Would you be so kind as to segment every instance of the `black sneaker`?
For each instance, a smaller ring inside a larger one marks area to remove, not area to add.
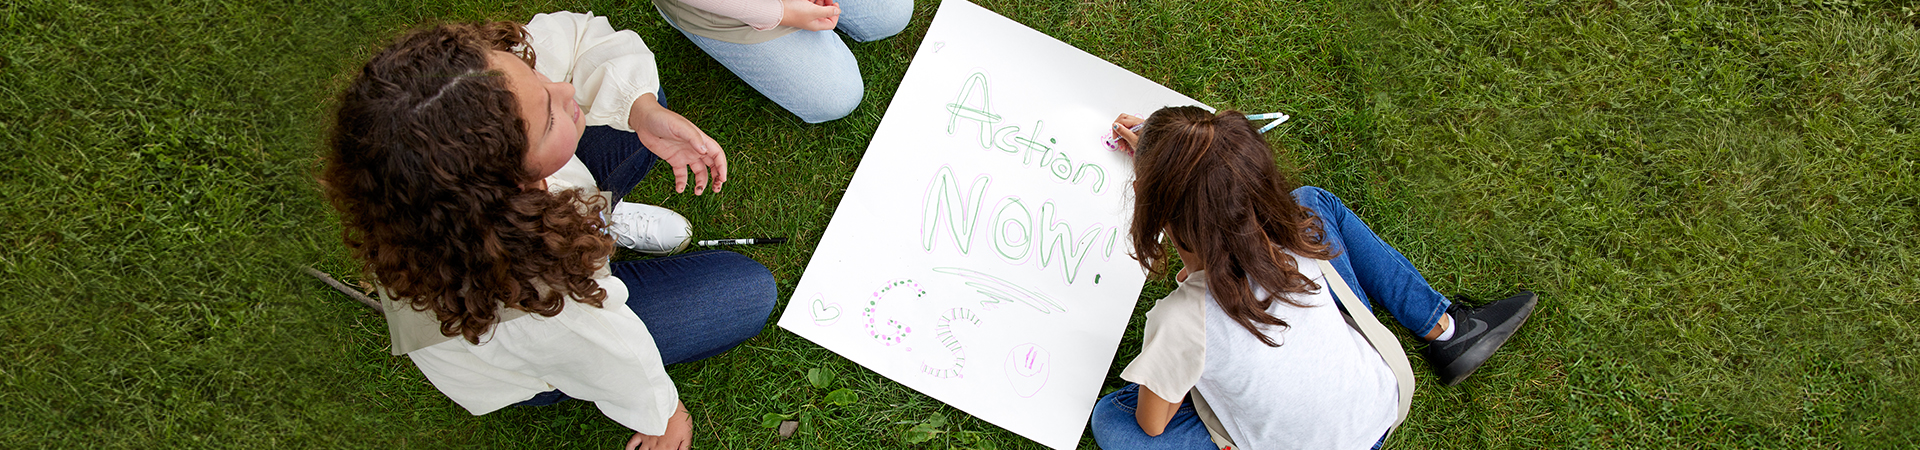
[[[1537,304],[1537,294],[1524,290],[1512,297],[1475,308],[1454,304],[1447,311],[1452,317],[1457,328],[1450,340],[1431,342],[1422,352],[1445,386],[1454,386],[1469,376],[1498,350],[1528,318]]]

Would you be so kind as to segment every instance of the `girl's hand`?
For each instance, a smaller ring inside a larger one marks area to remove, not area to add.
[[[694,195],[701,195],[712,179],[713,192],[719,193],[727,178],[727,166],[726,155],[720,145],[685,117],[662,106],[654,99],[654,94],[648,92],[635,101],[629,117],[629,126],[633,129],[644,146],[672,168],[675,179],[675,192],[684,192],[689,171],[695,179]]]
[[[789,26],[811,31],[829,30],[835,28],[841,11],[833,0],[782,0],[784,11],[780,25]]]
[[[654,436],[636,433],[625,446],[625,450],[685,450],[690,447],[691,433],[691,418],[683,403],[676,406],[676,411],[669,421],[666,431],[660,436]]]
[[[1120,146],[1120,150],[1129,155],[1133,155],[1135,151],[1135,146],[1138,140],[1138,135],[1131,130],[1132,127],[1137,126],[1145,122],[1142,118],[1123,113],[1119,115],[1113,123],[1113,133],[1121,138]]]

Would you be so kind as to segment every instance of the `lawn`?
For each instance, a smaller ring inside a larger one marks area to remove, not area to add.
[[[1439,387],[1421,361],[1413,415],[1394,439],[1397,448],[1877,448],[1920,438],[1920,117],[1920,8],[1900,0],[1761,0],[1740,2],[1542,1],[980,1],[981,5],[1214,106],[1291,113],[1296,119],[1268,136],[1301,180],[1337,192],[1448,295],[1483,303],[1522,288],[1541,292],[1542,305],[1528,326],[1488,365],[1458,387]],[[298,272],[302,264],[359,279],[314,181],[331,97],[374,49],[415,24],[434,21],[523,20],[542,10],[591,10],[641,34],[657,52],[670,101],[727,147],[733,175],[724,195],[672,194],[661,171],[628,198],[681,210],[705,237],[791,236],[792,244],[741,250],[772,268],[784,298],[798,281],[938,3],[920,0],[912,26],[891,40],[851,45],[866,76],[867,99],[848,119],[807,125],[767,101],[664,24],[649,2],[449,0],[417,5],[332,0],[243,2],[210,0],[84,2],[13,0],[0,10],[0,295],[0,418],[0,447],[611,448],[631,434],[582,401],[471,416],[433,389],[408,360],[387,355],[384,318]],[[771,325],[742,348],[706,361],[669,368],[694,416],[700,448],[1037,448],[1032,443],[903,387]],[[799,434],[782,442],[761,423],[769,413],[801,419]],[[1138,314],[1115,360],[1115,370],[1139,350]],[[824,390],[805,379],[810,368],[838,374]],[[943,432],[924,443],[907,443],[915,426]],[[1149,283],[1140,311],[1171,285]],[[828,402],[827,391],[856,392],[857,402]]]

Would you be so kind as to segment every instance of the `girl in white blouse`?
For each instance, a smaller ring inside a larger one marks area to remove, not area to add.
[[[380,284],[395,355],[406,354],[442,393],[477,416],[511,405],[543,405],[571,398],[592,401],[606,416],[636,431],[626,448],[683,449],[690,445],[691,418],[663,366],[716,355],[759,333],[775,304],[774,280],[764,266],[734,252],[698,252],[645,260],[608,262],[615,243],[658,254],[679,251],[691,235],[686,219],[660,208],[612,201],[622,197],[660,160],[674,171],[676,189],[719,192],[726,179],[726,155],[716,141],[663,103],[653,55],[634,32],[614,30],[603,17],[564,12],[538,15],[528,23],[448,24],[413,31],[373,57],[340,96],[323,182],[331,202],[342,213],[347,244]]]
[[[1136,154],[1135,208],[1131,233],[1135,256],[1149,272],[1165,273],[1168,240],[1183,262],[1178,288],[1148,311],[1141,352],[1119,376],[1132,384],[1099,400],[1092,416],[1093,435],[1102,448],[1362,449],[1377,446],[1398,417],[1398,385],[1380,353],[1341,315],[1316,259],[1327,260],[1362,298],[1378,300],[1368,307],[1385,307],[1401,324],[1432,342],[1425,351],[1445,384],[1456,384],[1486,360],[1529,315],[1536,299],[1530,292],[1477,308],[1455,305],[1432,289],[1406,258],[1380,240],[1330,192],[1314,187],[1295,188],[1276,166],[1273,153],[1246,117],[1232,110],[1216,114],[1194,107],[1164,108],[1145,119],[1122,115],[1114,130]]]

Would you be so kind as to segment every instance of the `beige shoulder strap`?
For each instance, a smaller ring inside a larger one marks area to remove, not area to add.
[[[1389,438],[1395,429],[1407,419],[1415,386],[1415,379],[1404,349],[1396,338],[1357,297],[1335,268],[1327,260],[1315,260],[1318,264],[1338,300],[1348,313],[1349,320],[1375,348],[1395,375],[1399,390],[1398,418],[1388,433]]]

